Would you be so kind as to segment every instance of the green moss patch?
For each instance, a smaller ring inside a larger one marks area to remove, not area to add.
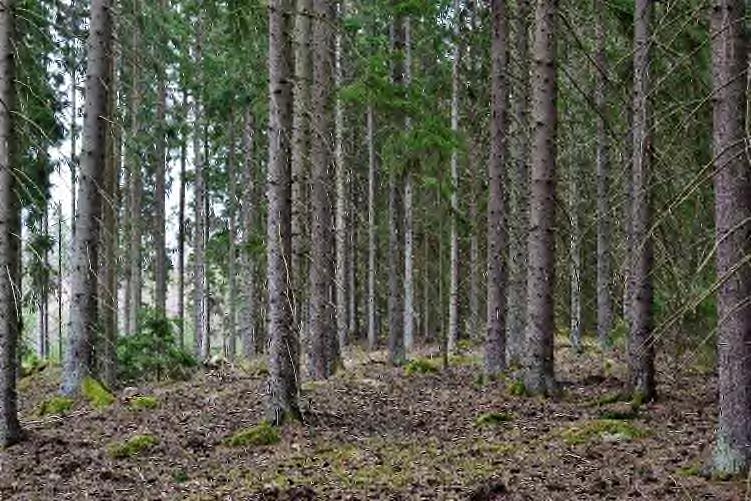
[[[155,436],[147,434],[142,435],[136,435],[122,442],[111,443],[108,449],[109,456],[115,459],[122,459],[136,456],[158,445],[159,441]]]
[[[411,360],[405,365],[404,370],[406,375],[425,374],[431,374],[439,372],[439,367],[437,363],[429,359],[421,358],[418,358]]]
[[[515,396],[527,396],[528,394],[526,387],[523,381],[516,379],[512,381],[507,385],[507,391],[510,395]]]
[[[563,431],[562,436],[565,442],[570,445],[577,445],[599,441],[606,442],[620,442],[629,441],[645,437],[647,433],[633,424],[626,421],[610,419],[601,419],[584,423],[580,425],[572,427]]]
[[[278,443],[281,439],[278,429],[265,422],[258,425],[238,431],[224,440],[224,444],[231,447],[267,446]]]
[[[91,405],[95,408],[105,408],[115,402],[115,397],[102,383],[91,377],[87,377],[83,380],[82,387],[82,394]]]
[[[128,404],[131,409],[138,410],[143,410],[154,409],[158,407],[158,401],[155,397],[151,396],[136,396],[129,400]]]
[[[513,420],[513,416],[507,412],[491,412],[482,414],[475,420],[475,425],[480,427],[493,426],[497,426],[501,424],[509,422]]]
[[[66,397],[59,396],[55,396],[42,402],[38,410],[38,416],[57,415],[63,415],[68,413],[72,408],[74,404],[74,400]]]

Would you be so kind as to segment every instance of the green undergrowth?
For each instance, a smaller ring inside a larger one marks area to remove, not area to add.
[[[565,442],[569,445],[578,445],[599,442],[622,442],[634,440],[646,437],[647,432],[627,421],[611,419],[601,419],[583,423],[570,427],[562,432],[562,436]]]
[[[514,379],[508,383],[507,388],[506,387],[508,393],[513,396],[520,396],[518,397],[528,396],[529,394],[523,381],[519,379]]]
[[[131,409],[136,410],[145,410],[154,409],[158,407],[158,401],[155,397],[151,396],[144,396],[138,395],[129,400],[128,405]]]
[[[405,364],[404,369],[406,375],[427,374],[431,374],[438,373],[440,369],[438,363],[430,359],[424,358],[415,358]]]
[[[115,397],[102,383],[91,377],[86,377],[83,381],[81,391],[84,397],[94,408],[101,409],[109,406],[115,402]]]
[[[148,434],[134,436],[122,442],[115,442],[109,445],[108,450],[108,454],[114,459],[123,459],[133,457],[153,448],[159,443],[158,439],[155,436]]]
[[[476,418],[475,423],[476,426],[481,427],[497,426],[504,423],[510,422],[513,420],[513,416],[508,412],[503,411],[501,412],[491,412],[482,414]]]
[[[223,443],[230,447],[255,447],[272,445],[278,443],[281,439],[278,429],[265,422],[248,428],[241,430],[226,438]]]
[[[57,415],[65,415],[70,411],[75,403],[73,399],[61,396],[53,396],[40,404],[37,414],[40,416]]]

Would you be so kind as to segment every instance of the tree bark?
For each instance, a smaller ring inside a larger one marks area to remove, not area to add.
[[[374,139],[375,129],[373,106],[369,104],[367,108],[367,132],[368,154],[368,291],[367,295],[368,311],[368,350],[374,350],[378,343],[378,334],[376,326],[376,224],[376,159]]]
[[[505,336],[507,277],[503,254],[506,247],[507,235],[505,211],[504,170],[507,159],[508,101],[508,83],[506,74],[508,70],[508,47],[507,8],[505,0],[492,0],[491,5],[492,26],[491,55],[492,60],[491,79],[491,112],[490,131],[491,149],[488,167],[487,248],[487,306],[485,360],[485,373],[489,376],[496,376],[505,369]]]
[[[404,175],[404,197],[403,201],[404,219],[404,342],[406,354],[412,349],[414,342],[414,232],[413,202],[414,188],[413,174],[409,165]],[[411,28],[411,19],[407,16],[404,20],[404,86],[410,86],[412,79],[412,51]],[[411,118],[407,117],[404,124],[407,129],[411,129]]]
[[[343,145],[344,109],[341,99],[337,96],[335,101],[334,142],[335,179],[336,189],[335,222],[336,256],[335,266],[336,326],[339,347],[342,351],[347,344],[348,324],[348,304],[349,288],[347,268],[347,240],[348,234],[347,193],[346,170]],[[336,23],[334,73],[334,83],[335,89],[341,88],[343,81],[342,58],[342,35],[344,11],[343,0],[336,2],[338,9]]]
[[[451,183],[452,187],[451,198],[450,258],[449,320],[447,344],[447,351],[449,356],[455,352],[459,334],[459,248],[458,225],[459,201],[458,197],[459,185],[459,157],[456,147],[451,154]],[[459,41],[461,20],[460,11],[460,0],[454,0],[454,42],[452,62],[451,128],[455,134],[459,134],[459,108],[460,104],[459,87],[461,57],[462,49]],[[496,21],[497,12],[494,12],[494,21]]]
[[[139,0],[134,0],[133,5],[132,45],[131,49],[132,67],[131,100],[131,140],[134,144],[130,161],[130,216],[129,269],[130,281],[129,326],[132,332],[137,332],[139,328],[138,323],[142,300],[142,212],[142,203],[143,191],[141,158],[137,144],[140,133],[139,115],[141,104],[141,94],[140,59],[138,55],[141,51],[140,42],[140,13]]]
[[[202,361],[209,356],[208,335],[208,317],[209,313],[206,282],[205,227],[206,218],[204,148],[202,144],[203,134],[203,121],[200,96],[198,92],[193,102],[194,118],[193,143],[194,155],[194,228],[193,241],[194,277],[194,353]],[[199,14],[197,26],[195,52],[195,59],[197,63],[201,62],[203,51],[203,23],[202,14]],[[199,75],[199,85],[202,85],[201,79],[203,75]]]
[[[751,347],[751,163],[748,156],[747,119],[744,115],[748,105],[748,36],[744,34],[744,27],[748,22],[743,0],[713,0],[710,21],[712,54],[713,94],[713,147],[715,167],[714,183],[717,254],[716,258],[718,279],[721,283],[718,296],[719,419],[713,458],[713,472],[721,476],[734,475],[745,475],[751,465]]]
[[[569,247],[570,311],[570,339],[572,347],[577,354],[582,352],[582,274],[581,243],[582,239],[580,217],[580,171],[578,159],[574,158],[571,164],[569,175],[569,213],[571,225],[569,239]]]
[[[237,247],[237,189],[238,181],[237,177],[236,156],[235,122],[234,117],[230,117],[230,124],[228,164],[229,198],[227,205],[228,215],[229,251],[227,274],[227,312],[228,318],[226,336],[224,347],[227,357],[231,360],[235,360],[237,349],[237,296],[236,263],[238,258]]]
[[[17,349],[21,328],[19,287],[21,264],[19,260],[19,230],[21,226],[21,209],[16,178],[13,172],[16,164],[14,129],[15,111],[15,31],[14,27],[15,7],[13,0],[6,0],[0,4],[0,103],[0,197],[0,447],[6,447],[21,440],[21,428],[19,423],[16,387],[17,361]]]
[[[166,109],[167,103],[166,72],[165,63],[161,63],[157,73],[157,102],[155,127],[158,134],[155,143],[155,204],[156,210],[154,227],[155,263],[155,308],[158,314],[166,316],[167,278],[166,225],[166,212],[165,208],[166,196],[166,172],[167,168],[166,153]],[[169,7],[166,0],[159,0],[159,10],[164,17],[169,16]]]
[[[98,263],[99,235],[101,212],[101,198],[100,189],[102,185],[106,151],[108,93],[111,89],[108,59],[111,55],[112,39],[111,5],[109,0],[92,0],[90,30],[88,35],[86,93],[83,138],[83,154],[81,160],[78,199],[78,213],[75,221],[76,229],[73,246],[71,277],[71,292],[69,346],[64,368],[62,392],[67,395],[77,394],[85,377],[93,370],[92,345],[98,326],[97,305],[97,267],[91,263]]]
[[[631,217],[632,236],[630,240],[631,258],[631,320],[628,352],[629,358],[629,390],[639,401],[651,401],[655,396],[654,350],[653,327],[653,286],[652,281],[653,261],[652,238],[650,230],[651,220],[651,198],[650,193],[652,161],[652,133],[650,96],[651,92],[650,65],[651,26],[653,14],[653,2],[649,0],[637,0],[635,4],[634,23],[634,83],[633,104],[634,108],[632,176],[633,194]]]
[[[242,353],[246,360],[255,356],[257,344],[256,331],[258,303],[255,280],[257,255],[254,243],[256,228],[256,217],[257,207],[255,195],[254,152],[255,124],[251,109],[247,108],[244,115],[243,144],[243,184],[241,214],[242,242],[240,262],[240,278],[241,282],[240,293],[242,306],[240,310],[239,329],[242,345]]]
[[[554,375],[554,303],[553,299],[555,270],[554,251],[555,242],[554,237],[556,187],[557,83],[556,52],[556,30],[557,0],[537,0],[535,11],[535,32],[533,52],[534,61],[532,81],[532,119],[534,124],[531,153],[530,231],[528,245],[528,272],[527,317],[525,337],[527,352],[525,364],[525,386],[530,393],[549,394],[556,390]]]
[[[180,140],[180,169],[178,213],[178,306],[178,327],[179,345],[181,349],[185,349],[185,250],[186,228],[186,171],[188,139],[187,131],[183,129]],[[188,95],[187,91],[183,90],[182,101],[182,108],[187,120],[188,100]]]
[[[300,415],[297,401],[298,387],[298,344],[291,303],[291,278],[287,271],[292,249],[291,204],[291,155],[290,138],[292,131],[292,62],[293,56],[290,37],[293,17],[292,13],[293,3],[289,0],[270,0],[269,5],[269,153],[267,195],[268,205],[267,231],[268,329],[270,338],[269,349],[269,375],[267,417],[272,424],[280,425],[287,419],[298,419]]]

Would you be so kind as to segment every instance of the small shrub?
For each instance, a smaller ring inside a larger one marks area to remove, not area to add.
[[[115,402],[115,396],[101,383],[95,379],[89,376],[89,377],[84,378],[82,385],[82,394],[93,407],[98,409],[107,407]]]
[[[599,440],[606,442],[628,441],[645,437],[647,433],[631,423],[624,421],[608,419],[602,419],[585,423],[579,426],[575,426],[563,431],[562,435],[565,442],[569,445],[577,445],[594,442]]]
[[[526,396],[528,393],[526,387],[524,383],[521,379],[515,379],[508,384],[507,389],[508,393],[513,396]]]
[[[74,405],[74,400],[66,397],[59,396],[55,396],[42,402],[39,408],[38,413],[39,416],[56,415],[63,415],[68,413]]]
[[[281,439],[278,429],[272,426],[268,422],[264,422],[258,425],[238,431],[224,440],[225,445],[232,447],[265,446],[278,443]]]
[[[158,407],[158,402],[156,398],[152,396],[142,396],[138,395],[129,400],[128,404],[131,409],[138,410],[154,409]]]
[[[492,412],[488,413],[485,413],[479,416],[475,421],[475,425],[480,427],[487,426],[495,426],[512,421],[513,417],[510,413],[506,412]]]
[[[436,362],[431,361],[433,360],[422,358],[417,358],[412,360],[411,360],[405,365],[404,369],[406,375],[423,374],[431,374],[439,372],[439,368]]]
[[[132,457],[140,454],[145,451],[153,448],[159,443],[158,439],[152,435],[146,434],[144,435],[137,435],[125,441],[112,443],[108,448],[109,455],[114,459],[122,459]]]

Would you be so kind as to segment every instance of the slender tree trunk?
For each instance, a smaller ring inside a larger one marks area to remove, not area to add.
[[[335,213],[336,260],[335,265],[335,275],[336,285],[335,289],[336,305],[336,328],[340,351],[347,345],[348,322],[348,305],[347,248],[347,198],[346,167],[344,161],[343,139],[344,129],[344,109],[342,101],[337,97],[335,103],[334,159],[335,165],[336,200]],[[342,59],[342,45],[341,34],[344,11],[343,1],[339,0],[336,4],[338,11],[335,40],[334,85],[336,89],[341,88],[343,82]]]
[[[493,0],[491,4],[492,26],[491,114],[490,131],[491,148],[488,171],[487,248],[487,329],[485,363],[485,373],[489,376],[494,376],[505,370],[505,336],[507,277],[503,256],[507,238],[505,211],[504,170],[507,157],[508,105],[508,82],[507,78],[508,58],[508,47],[507,8],[505,0]]]
[[[138,148],[132,148],[130,175],[130,236],[129,264],[130,284],[129,325],[132,332],[137,332],[139,327],[138,322],[142,300],[142,260],[141,256],[142,234],[142,201],[143,191],[141,159]],[[136,145],[140,132],[139,116],[141,103],[141,94],[140,59],[138,55],[141,49],[140,44],[140,13],[139,0],[134,0],[133,5],[134,22],[132,28],[132,45],[131,49],[132,67],[131,102],[131,141]]]
[[[43,360],[48,359],[48,332],[47,328],[49,293],[49,255],[48,248],[45,246],[42,265],[44,270],[44,278],[43,278],[39,303],[39,327],[37,352],[39,357]],[[45,239],[49,239],[48,216],[48,208],[45,206],[43,214],[43,232]]]
[[[194,119],[193,141],[194,159],[194,218],[193,241],[194,277],[194,352],[199,359],[205,359],[209,356],[208,335],[208,318],[209,314],[206,273],[205,238],[206,205],[205,196],[205,162],[203,141],[204,137],[204,129],[202,111],[202,104],[197,94],[193,102]],[[195,47],[195,61],[200,63],[203,53],[203,17],[200,13],[197,24]]]
[[[653,14],[653,2],[649,0],[636,0],[634,20],[634,107],[632,179],[633,193],[631,225],[632,235],[630,244],[631,254],[631,321],[628,352],[629,356],[629,389],[639,400],[648,401],[655,397],[654,349],[653,328],[653,286],[652,281],[653,261],[652,238],[650,233],[651,211],[650,191],[652,162],[652,133],[650,96],[651,90],[650,65],[651,26]]]
[[[604,349],[610,347],[610,335],[613,325],[613,312],[611,283],[610,218],[609,209],[610,171],[609,148],[606,126],[607,111],[606,88],[608,77],[605,25],[605,0],[595,0],[595,34],[597,48],[595,58],[597,65],[595,89],[595,104],[597,112],[596,155],[597,185],[597,331],[600,346]]]
[[[747,82],[749,43],[744,27],[748,22],[743,0],[713,0],[711,15],[711,28],[714,97],[713,116],[713,143],[716,173],[714,178],[717,255],[717,275],[722,284],[718,292],[719,420],[713,458],[713,471],[719,475],[745,475],[751,465],[751,365],[751,254],[751,161],[748,156],[747,118],[743,116],[749,104]]]
[[[431,337],[430,325],[431,315],[430,309],[431,305],[430,297],[431,293],[430,270],[430,258],[429,253],[430,235],[426,230],[423,236],[423,316],[422,320],[423,342],[428,342]],[[427,226],[427,211],[426,209],[425,220],[425,226]]]
[[[293,56],[290,37],[293,3],[289,0],[270,0],[269,5],[269,95],[269,151],[267,195],[268,203],[267,236],[268,317],[269,347],[269,375],[268,420],[279,426],[288,418],[297,419],[300,415],[297,402],[298,384],[298,340],[295,329],[291,301],[291,279],[287,264],[291,256],[292,231],[291,222],[291,151],[290,142],[292,130],[292,96],[291,81]]]
[[[62,392],[67,395],[77,394],[85,377],[90,373],[93,367],[92,346],[98,323],[97,310],[97,267],[90,264],[98,262],[99,238],[99,227],[101,216],[101,198],[100,189],[102,185],[106,151],[108,93],[111,89],[108,60],[111,56],[112,38],[111,6],[109,0],[92,0],[90,28],[88,38],[87,61],[86,96],[83,137],[83,147],[78,198],[79,202],[72,256],[69,348],[64,369]]]
[[[72,37],[68,48],[71,52],[72,61],[70,61],[71,93],[70,99],[71,107],[70,142],[71,147],[70,156],[70,177],[71,185],[70,189],[71,203],[70,207],[71,229],[72,234],[76,233],[74,221],[76,216],[76,207],[77,167],[78,163],[77,146],[78,133],[77,130],[77,117],[78,113],[77,98],[77,66],[78,62],[76,56],[75,37]],[[75,2],[71,0],[71,11],[75,13]]]
[[[181,349],[185,349],[185,251],[186,229],[186,175],[187,153],[188,141],[187,130],[184,130],[181,135],[180,150],[180,169],[178,217],[178,310],[178,325],[179,345]],[[188,105],[188,94],[184,89],[182,97],[182,109],[187,115]]]
[[[556,53],[556,30],[557,0],[537,0],[535,11],[534,66],[532,81],[532,120],[535,125],[532,141],[530,211],[530,230],[528,246],[528,272],[527,317],[525,337],[527,352],[525,383],[527,390],[533,393],[549,394],[555,391],[554,366],[554,303],[553,299],[555,268],[554,253],[554,233],[556,188],[557,80]]]
[[[157,92],[156,129],[158,133],[155,146],[155,204],[156,208],[154,242],[156,252],[155,259],[155,308],[158,314],[166,316],[167,278],[166,225],[166,172],[167,168],[166,151],[166,103],[167,94],[165,69],[162,64],[157,73]],[[159,0],[159,10],[165,17],[169,15],[169,7],[166,0]]]
[[[510,216],[509,221],[510,240],[509,245],[509,271],[507,327],[506,361],[509,366],[518,366],[522,363],[527,304],[527,239],[529,231],[529,104],[530,67],[529,58],[529,34],[530,0],[518,0],[513,18],[514,37],[513,42],[517,73],[511,88],[513,99],[512,103],[513,125],[510,141],[511,157],[509,176],[511,185],[509,193]]]
[[[62,210],[62,204],[58,202],[57,207],[58,228],[57,233],[57,298],[58,330],[57,335],[58,361],[62,362],[63,358],[63,283],[62,254],[63,250],[62,237],[62,225],[63,221]]]
[[[256,355],[256,328],[258,304],[256,293],[255,277],[257,256],[254,244],[257,206],[255,202],[254,145],[255,129],[254,118],[249,107],[244,113],[243,147],[243,185],[241,215],[242,243],[240,263],[241,267],[240,273],[241,283],[240,333],[242,344],[242,353],[246,360]]]
[[[414,189],[413,174],[411,170],[412,166],[408,166],[404,175],[404,196],[403,200],[404,220],[404,345],[407,353],[412,349],[414,342],[414,245],[413,201]],[[411,28],[411,19],[407,16],[404,20],[404,84],[408,86],[412,80],[412,51]],[[407,117],[404,124],[407,129],[411,129],[411,118]]]
[[[229,250],[227,277],[228,282],[227,286],[228,322],[226,335],[228,339],[224,346],[228,358],[234,361],[237,350],[237,296],[236,273],[236,263],[238,258],[237,249],[237,186],[238,182],[236,170],[236,156],[235,119],[231,116],[230,131],[230,140],[228,160],[228,177],[229,185],[228,216]]]
[[[404,325],[404,289],[403,284],[404,264],[402,252],[403,216],[403,201],[402,190],[403,184],[393,170],[389,174],[389,291],[388,304],[389,334],[388,343],[390,364],[398,365],[402,364],[405,358]],[[400,12],[396,17],[391,27],[391,37],[392,51],[395,55],[392,70],[392,81],[397,86],[404,86],[406,66],[401,56],[405,54],[406,40],[406,20]]]
[[[469,317],[466,324],[469,337],[475,340],[479,339],[480,333],[480,275],[481,269],[479,243],[479,217],[478,202],[481,192],[478,183],[480,162],[478,162],[477,152],[480,147],[479,142],[473,139],[470,143],[469,159],[470,183],[470,199],[468,203],[469,218],[472,224],[469,246],[469,282]]]
[[[373,105],[368,105],[367,114],[368,171],[368,291],[367,295],[368,311],[368,348],[373,351],[378,343],[378,335],[376,323],[376,212],[376,159],[374,139],[375,130]]]
[[[459,185],[459,163],[458,150],[454,149],[451,155],[451,176],[452,190],[451,197],[450,262],[449,318],[449,323],[447,345],[448,354],[452,355],[455,351],[457,342],[459,338],[459,248],[458,223],[459,201],[458,197]],[[461,54],[462,50],[459,42],[461,17],[459,0],[454,0],[454,49],[452,69],[451,130],[458,135],[459,127],[459,114],[460,98],[459,94]]]
[[[572,347],[577,354],[582,352],[582,309],[581,305],[582,299],[581,295],[582,291],[581,280],[582,275],[581,248],[580,200],[580,192],[579,188],[580,178],[579,164],[576,158],[572,161],[569,176],[569,213],[571,225],[569,239],[569,250],[570,254],[569,261],[570,289],[570,336]]]
[[[0,6],[0,103],[0,197],[0,447],[6,447],[21,440],[21,428],[18,420],[16,384],[17,362],[17,347],[21,331],[20,299],[17,293],[20,279],[19,244],[18,231],[21,225],[21,209],[14,170],[16,163],[14,146],[15,96],[15,57],[14,0],[5,0]]]

